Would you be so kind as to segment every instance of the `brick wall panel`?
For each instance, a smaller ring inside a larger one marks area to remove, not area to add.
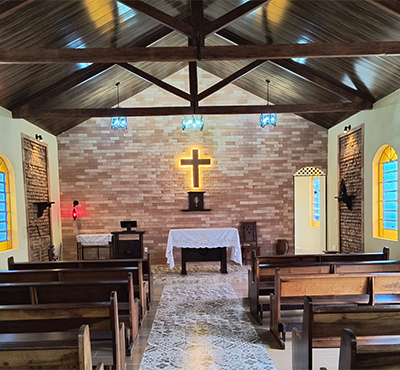
[[[274,254],[276,239],[287,239],[293,249],[293,174],[303,166],[314,166],[326,171],[327,155],[327,131],[320,127],[297,116],[287,114],[278,116],[278,125],[274,128],[260,128],[258,115],[206,116],[204,132],[183,133],[180,127],[181,117],[128,117],[128,132],[111,131],[109,118],[91,119],[58,137],[63,237],[65,259],[76,259],[76,235],[86,233],[106,233],[119,229],[119,220],[138,220],[138,229],[146,230],[143,243],[149,248],[156,263],[166,263],[165,254],[168,231],[173,228],[239,227],[242,220],[257,220],[259,242],[263,254]],[[205,191],[205,208],[211,208],[212,212],[182,212],[188,205],[187,191],[191,190],[190,169],[178,167],[179,158],[188,158],[193,147],[199,148],[201,157],[211,157],[213,161],[212,167],[201,169],[202,191]],[[249,104],[262,104],[266,102],[232,85],[206,99],[204,104],[234,104],[245,101]],[[181,101],[154,86],[123,103],[122,106],[149,106],[148,98],[153,99],[159,105],[182,105]],[[182,70],[165,81],[182,88],[187,88],[187,70]],[[213,76],[199,69],[199,92],[219,80]],[[71,220],[72,203],[75,198],[80,201],[78,221]]]

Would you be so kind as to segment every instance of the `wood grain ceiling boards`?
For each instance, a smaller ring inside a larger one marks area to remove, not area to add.
[[[37,0],[23,2],[0,18],[0,48],[112,48],[136,45],[147,36],[167,28],[150,17],[115,0],[76,0],[63,1]],[[396,13],[400,0],[393,0],[394,7],[389,11],[375,5],[379,0],[326,1],[312,0],[272,0],[267,4],[233,21],[225,29],[244,39],[244,43],[262,44],[326,43],[389,41],[400,41],[400,14]],[[368,57],[364,58],[307,59],[299,61],[319,74],[327,75],[341,86],[345,85],[377,100],[395,91],[400,85],[400,57]],[[238,86],[265,99],[265,78],[271,79],[271,103],[286,104],[348,102],[345,98],[269,61],[233,82]],[[101,108],[115,105],[115,83],[121,80],[121,101],[147,88],[150,84],[118,66],[114,66],[96,76],[60,94],[43,104],[39,108]],[[24,104],[50,86],[66,78],[83,66],[69,64],[19,65],[0,65],[0,105],[9,109]],[[143,0],[146,4],[181,20],[187,20],[190,15],[190,0]],[[199,61],[198,66],[221,78],[229,76],[252,61],[235,60],[214,62]],[[204,0],[204,15],[208,23],[242,5],[244,0],[215,1]],[[165,78],[188,64],[183,62],[173,63],[140,62],[133,65],[160,79]],[[54,134],[58,134],[78,124],[82,119],[69,118],[53,120],[45,118],[31,118],[34,123]],[[301,114],[322,127],[331,127],[344,119],[350,113],[337,113]],[[158,41],[154,46],[187,46],[187,39],[175,31]],[[215,35],[206,39],[206,45],[233,45]]]

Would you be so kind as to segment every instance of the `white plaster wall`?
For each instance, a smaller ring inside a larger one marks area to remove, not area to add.
[[[56,137],[43,130],[23,119],[12,119],[11,112],[1,107],[0,108],[0,155],[5,155],[12,164],[15,174],[15,189],[16,193],[15,202],[15,209],[17,216],[17,225],[13,225],[13,249],[9,251],[0,252],[0,270],[7,270],[7,258],[13,255],[16,261],[27,261],[29,257],[28,252],[28,246],[26,216],[25,191],[23,169],[22,146],[21,134],[27,135],[34,138],[36,133],[42,135],[44,141],[48,146],[49,174],[50,182],[50,200],[55,202],[51,208],[51,218],[53,238],[54,245],[58,248],[62,240],[61,229],[60,200],[58,165],[58,153]]]
[[[325,178],[320,176],[321,198],[321,216],[320,227],[311,227],[311,177],[294,177],[295,211],[295,254],[307,254],[322,253],[325,249],[325,218],[323,217],[325,209]]]
[[[352,129],[364,123],[364,238],[365,252],[370,252],[381,251],[384,246],[389,246],[391,258],[396,259],[400,259],[400,242],[395,242],[388,240],[373,237],[373,219],[372,212],[373,197],[372,162],[375,154],[380,147],[385,144],[392,146],[396,151],[399,156],[400,152],[400,89],[392,94],[376,103],[372,111],[363,111],[351,117],[328,131],[328,248],[332,250],[332,246],[338,246],[339,240],[338,217],[338,206],[337,201],[333,196],[337,196],[338,188],[338,136],[343,133],[344,126],[351,125]]]

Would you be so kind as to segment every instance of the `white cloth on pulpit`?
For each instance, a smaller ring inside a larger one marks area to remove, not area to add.
[[[242,261],[241,248],[239,234],[236,228],[212,228],[208,229],[176,229],[170,230],[168,238],[166,253],[167,262],[172,269],[175,265],[173,253],[173,247],[182,248],[207,248],[232,247],[231,252],[231,260],[241,265]]]
[[[78,235],[76,236],[77,242],[80,242],[82,246],[107,246],[112,240],[112,235],[110,234],[88,234],[84,235]]]

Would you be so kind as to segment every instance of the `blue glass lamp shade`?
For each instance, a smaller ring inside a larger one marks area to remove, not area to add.
[[[268,125],[276,126],[277,122],[277,114],[275,113],[264,113],[260,115],[260,124],[262,128],[266,127]]]
[[[204,121],[203,116],[195,115],[192,115],[188,116],[183,116],[182,119],[182,130],[185,131],[202,131],[204,128]]]
[[[111,129],[116,130],[126,130],[127,128],[127,117],[112,117],[111,122]]]

